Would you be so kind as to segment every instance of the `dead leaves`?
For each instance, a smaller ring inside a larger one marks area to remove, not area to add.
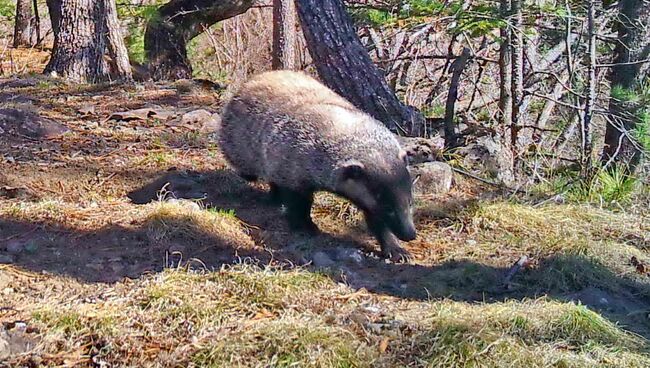
[[[648,270],[647,266],[641,261],[636,258],[638,257],[632,256],[630,260],[630,264],[636,268],[637,273],[644,275],[647,274]]]

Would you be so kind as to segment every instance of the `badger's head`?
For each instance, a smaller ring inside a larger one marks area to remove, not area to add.
[[[375,170],[356,160],[350,160],[343,163],[337,170],[336,191],[341,195],[349,199],[358,207],[372,216],[376,219],[385,223],[397,238],[404,241],[414,240],[416,236],[416,231],[413,220],[412,208],[412,183],[410,175],[407,169],[406,154],[404,153],[399,155],[399,159],[390,163],[388,170]]]

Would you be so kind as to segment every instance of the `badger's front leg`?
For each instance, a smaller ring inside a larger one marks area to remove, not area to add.
[[[313,202],[313,191],[308,190],[304,191],[298,191],[287,188],[286,187],[276,186],[276,191],[286,208],[286,216],[291,230],[305,232],[312,234],[317,234],[319,231],[318,227],[313,223],[311,216],[311,209]]]
[[[365,217],[368,228],[379,242],[383,256],[394,262],[406,261],[410,260],[411,256],[410,253],[400,246],[399,241],[384,222],[372,215],[366,213]]]

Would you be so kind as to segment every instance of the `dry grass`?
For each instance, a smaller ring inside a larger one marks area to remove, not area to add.
[[[631,215],[579,205],[534,205],[503,199],[481,200],[483,189],[459,179],[455,190],[445,196],[416,198],[418,239],[406,245],[416,258],[408,265],[391,265],[364,255],[359,263],[339,262],[326,275],[310,267],[296,267],[284,248],[292,248],[307,257],[317,251],[331,255],[339,250],[371,248],[377,246],[367,235],[358,210],[332,195],[318,195],[313,213],[316,222],[328,235],[307,239],[288,233],[279,212],[261,204],[263,187],[246,185],[227,171],[219,151],[199,134],[172,131],[154,121],[126,124],[103,120],[117,109],[136,108],[151,100],[169,107],[218,106],[218,98],[192,94],[179,96],[169,89],[65,86],[44,80],[41,86],[21,88],[14,92],[34,97],[41,114],[65,123],[73,132],[52,141],[0,142],[0,187],[26,187],[28,196],[0,199],[0,256],[12,256],[11,265],[0,265],[0,355],[3,341],[14,344],[11,356],[0,356],[0,366],[47,366],[342,367],[504,367],[650,367],[648,305],[650,290],[647,270],[630,262],[649,266],[650,220],[647,215]],[[125,195],[171,173],[209,193],[206,201],[167,201],[174,193],[146,205],[134,205]],[[531,258],[531,264],[517,273],[507,289],[502,286],[504,273],[522,254]],[[96,104],[96,116],[83,118],[77,114],[78,105]],[[184,261],[197,257],[205,263],[166,262],[173,252],[181,252]],[[7,250],[16,241],[30,247],[15,256]],[[180,175],[183,170],[200,172],[201,179]],[[4,161],[10,155],[17,162]]]
[[[88,284],[64,277],[38,275],[5,265],[0,273],[7,281],[4,301],[15,310],[0,312],[2,320],[27,320],[35,347],[10,359],[7,364],[83,365],[107,363],[122,366],[193,366],[208,367],[236,366],[247,367],[284,366],[341,367],[401,366],[436,367],[481,366],[645,367],[649,364],[647,339],[628,332],[586,306],[547,298],[471,303],[444,298],[427,301],[411,301],[351,289],[333,282],[329,277],[308,270],[250,266],[245,263],[211,272],[196,272],[178,268],[114,284]],[[616,270],[614,258],[633,251],[621,242],[647,235],[646,222],[587,207],[573,206],[534,207],[503,202],[488,202],[459,215],[459,220],[469,225],[468,237],[478,239],[471,254],[466,242],[457,243],[457,252],[466,251],[465,259],[481,259],[491,251],[516,251],[543,257],[578,255],[601,259],[602,269],[580,270],[575,263],[568,268],[554,267],[539,275],[523,274],[520,281],[529,287],[576,290],[592,285],[634,289],[625,281],[616,280],[630,276]],[[155,241],[183,238],[200,243],[212,238],[230,239],[233,247],[251,247],[253,241],[233,212],[208,210],[190,202],[157,202],[131,211],[128,222],[144,224]],[[50,202],[14,205],[2,212],[2,216],[72,223],[88,217],[93,210],[72,212],[64,203]],[[449,270],[448,277],[462,283],[468,269]],[[564,278],[578,275],[588,278],[579,284],[560,286]],[[557,239],[583,245],[559,248]],[[600,253],[599,241],[609,245],[609,253]],[[506,244],[501,250],[493,244]],[[88,221],[77,224],[88,228]],[[639,256],[647,257],[636,247]]]
[[[193,366],[210,367],[233,366],[251,367],[276,366],[348,367],[393,366],[451,367],[462,366],[565,366],[570,367],[611,366],[642,367],[650,364],[650,359],[645,355],[646,341],[625,331],[583,306],[542,299],[482,304],[448,301],[412,302],[355,291],[333,283],[324,276],[300,270],[286,271],[240,265],[209,273],[200,273],[172,270],[138,280],[112,285],[97,285],[92,292],[82,291],[63,300],[47,287],[40,297],[27,298],[19,314],[34,328],[37,345],[32,351],[12,357],[8,364],[39,362],[44,365],[106,363],[122,366]],[[76,290],[85,288],[65,280],[43,280],[46,286],[64,282]],[[9,268],[2,271],[15,281],[21,276]]]

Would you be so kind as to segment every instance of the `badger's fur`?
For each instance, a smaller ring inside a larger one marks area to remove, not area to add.
[[[219,139],[222,151],[233,168],[248,181],[261,179],[270,183],[272,195],[286,206],[288,221],[293,230],[318,231],[310,216],[314,191],[326,191],[342,195],[364,211],[369,228],[377,238],[385,256],[395,259],[409,255],[400,246],[395,236],[406,241],[413,240],[416,235],[412,217],[412,192],[410,176],[407,170],[406,154],[393,134],[383,125],[316,80],[302,73],[286,71],[276,71],[261,74],[246,82],[224,108]]]

